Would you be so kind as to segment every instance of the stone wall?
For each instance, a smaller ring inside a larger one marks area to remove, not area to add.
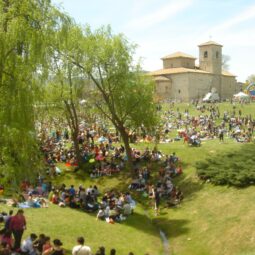
[[[180,74],[174,74],[167,76],[167,77],[171,79],[172,83],[172,87],[170,91],[169,92],[169,99],[173,100],[182,101],[189,101],[189,78],[188,73],[182,73]]]
[[[237,83],[235,77],[231,76],[222,76],[210,74],[200,73],[186,73],[182,73],[167,75],[166,76],[170,81],[157,81],[156,84],[155,92],[159,100],[175,100],[179,101],[188,102],[192,100],[199,100],[203,98],[208,92],[211,92],[212,88],[215,88],[221,99],[221,100],[230,99],[237,92]]]
[[[155,91],[156,95],[159,100],[163,100],[168,99],[171,94],[172,85],[171,80],[167,81],[163,81],[165,80],[161,81],[156,81],[156,86]]]
[[[163,59],[163,68],[165,69],[172,68],[176,68],[181,67],[193,69],[195,68],[195,59],[185,58],[171,58],[169,59]]]
[[[201,99],[209,92],[210,92],[213,85],[213,75],[209,74],[195,73],[189,73],[189,101],[194,100],[194,99],[197,100]]]
[[[237,84],[236,78],[232,76],[222,76],[222,95],[221,99],[230,99],[234,96],[233,95],[239,92]]]

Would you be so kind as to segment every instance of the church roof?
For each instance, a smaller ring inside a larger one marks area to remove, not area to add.
[[[222,75],[227,76],[231,76],[235,77],[236,75],[233,74],[226,70],[222,70]]]
[[[180,67],[178,68],[172,68],[162,69],[148,73],[148,75],[155,76],[156,76],[155,79],[157,81],[165,81],[169,80],[169,79],[161,75],[175,74],[182,73],[199,73],[208,74],[212,74],[212,73],[198,69],[191,69]],[[237,76],[225,70],[222,70],[222,75],[225,76],[232,76],[234,77]]]
[[[162,76],[156,76],[154,80],[157,81],[168,81],[170,80],[166,77]]]
[[[219,44],[214,41],[210,41],[203,43],[197,46],[200,46],[198,47],[202,46],[215,45],[223,47],[222,46],[224,45]]]
[[[166,56],[160,59],[162,59],[162,60],[166,59],[177,58],[185,58],[196,59],[196,58],[188,54],[178,51],[179,52],[176,52],[172,54]]]
[[[201,70],[195,69],[191,69],[180,67],[178,68],[172,68],[162,69],[149,73],[149,75],[155,76],[171,74],[186,73],[200,73],[209,74],[211,73]]]

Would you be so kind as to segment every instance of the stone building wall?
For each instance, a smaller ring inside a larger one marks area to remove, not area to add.
[[[237,83],[235,77],[231,76],[222,76],[222,94],[221,99],[229,99],[233,97],[233,95],[239,92],[237,85]]]
[[[187,73],[183,73],[179,74],[174,74],[166,76],[167,77],[172,80],[172,86],[170,91],[169,92],[169,99],[173,100],[182,101],[189,101],[189,74]]]
[[[189,100],[187,101],[195,100],[193,99],[197,100],[201,99],[209,92],[210,92],[213,85],[213,75],[209,74],[195,73],[189,73]]]
[[[156,81],[156,86],[155,91],[156,95],[159,100],[164,100],[168,99],[171,95],[172,94],[171,89],[172,91],[172,85],[171,80],[167,81]]]
[[[174,68],[183,67],[192,69],[195,68],[195,59],[185,58],[171,58],[169,59],[163,59],[163,68],[165,69],[170,68]]]

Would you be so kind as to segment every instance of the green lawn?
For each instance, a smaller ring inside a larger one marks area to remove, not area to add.
[[[247,146],[230,141],[225,144],[221,144],[217,141],[210,141],[205,143],[199,148],[189,148],[181,151],[177,144],[172,145],[173,150],[177,152],[181,157],[183,161],[188,163],[185,169],[185,174],[176,181],[185,194],[185,198],[180,207],[173,209],[161,211],[163,215],[155,220],[161,228],[163,228],[168,235],[171,245],[172,254],[195,254],[199,255],[208,254],[212,255],[221,254],[228,255],[255,254],[255,233],[253,224],[255,220],[255,203],[255,186],[244,189],[240,189],[218,186],[214,186],[208,183],[204,184],[196,178],[194,165],[196,161],[218,154],[220,159],[221,152],[226,151],[231,151],[239,149],[242,154],[242,147]]]

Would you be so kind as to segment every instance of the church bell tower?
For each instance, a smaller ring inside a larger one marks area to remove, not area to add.
[[[223,46],[215,42],[211,41],[198,45],[199,49],[199,61],[200,69],[214,74],[221,75],[222,71],[222,48]]]

